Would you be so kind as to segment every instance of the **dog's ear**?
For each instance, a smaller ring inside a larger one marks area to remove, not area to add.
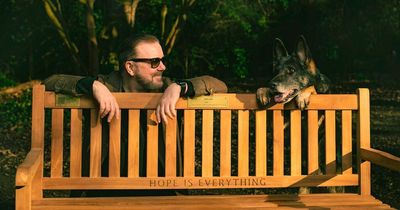
[[[288,56],[288,52],[283,43],[279,38],[275,38],[274,46],[273,51],[273,72],[275,72],[275,67],[277,64],[278,60],[279,60],[283,57],[284,57]]]
[[[304,36],[301,35],[297,43],[296,50],[297,55],[302,62],[307,63],[312,59],[311,53],[306,41],[304,37]]]
[[[301,35],[297,43],[296,49],[296,53],[299,59],[307,66],[307,70],[312,74],[314,75],[317,73],[317,69],[314,61],[312,57],[311,52],[305,39],[304,36]]]
[[[288,52],[283,43],[279,38],[275,38],[274,47],[273,56],[275,60],[278,60],[283,57],[288,56]]]

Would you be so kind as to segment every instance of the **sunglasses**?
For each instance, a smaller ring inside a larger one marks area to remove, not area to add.
[[[162,61],[164,65],[165,64],[166,58],[164,57],[160,58],[135,58],[129,59],[129,61],[140,62],[150,63],[151,64],[151,68],[157,68],[160,64],[161,60]]]

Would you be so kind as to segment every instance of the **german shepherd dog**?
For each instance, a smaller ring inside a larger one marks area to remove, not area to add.
[[[329,79],[324,75],[319,72],[311,55],[310,50],[304,37],[300,36],[293,54],[289,54],[281,40],[277,38],[275,39],[273,55],[273,71],[275,75],[269,83],[267,87],[262,87],[257,90],[257,100],[261,106],[267,106],[270,102],[281,103],[287,103],[295,99],[295,103],[300,109],[304,110],[309,103],[309,98],[311,94],[322,93],[327,93],[329,89]]]
[[[286,104],[291,107],[296,106],[302,110],[306,109],[309,103],[310,94],[325,93],[329,92],[329,87],[330,81],[325,75],[319,72],[313,59],[310,50],[304,37],[300,36],[293,52],[289,54],[283,43],[280,39],[276,38],[274,43],[273,56],[273,72],[275,75],[267,85],[267,87],[262,87],[258,89],[256,94],[258,103],[262,106],[267,106],[272,105],[275,103],[281,103]],[[310,188],[306,187],[302,187],[299,189],[301,194],[310,192]],[[327,189],[332,192],[341,191],[341,189],[331,188]],[[324,119],[323,114],[319,118],[319,127]],[[285,129],[288,125],[288,121],[285,125]],[[322,142],[320,137],[320,144]],[[324,134],[320,134],[321,137]]]

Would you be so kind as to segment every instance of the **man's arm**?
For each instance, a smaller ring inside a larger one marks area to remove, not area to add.
[[[206,95],[210,95],[214,93],[224,93],[228,92],[228,88],[224,82],[214,77],[208,76],[204,76],[196,77],[188,80],[193,84],[194,94],[194,96]]]
[[[172,83],[166,88],[162,97],[161,98],[156,110],[156,114],[158,122],[165,121],[163,122],[167,124],[168,118],[172,119],[176,117],[176,104],[180,96],[181,97],[191,97],[203,95],[210,95],[214,93],[225,93],[229,90],[224,82],[216,78],[209,76],[202,76],[193,78],[186,81],[186,85],[184,80],[181,80],[177,83]]]
[[[69,75],[58,74],[50,77],[43,81],[43,82],[47,91],[54,91],[57,93],[62,93],[71,95],[75,96],[79,96],[83,95],[92,96],[96,99],[99,104],[99,113],[102,118],[108,115],[107,121],[110,123],[114,116],[118,119],[120,116],[120,110],[115,98],[107,87],[101,81],[97,80],[93,77],[88,77]]]
[[[86,95],[83,93],[79,93],[77,87],[78,82],[86,77],[81,76],[69,75],[61,74],[57,74],[51,76],[43,81],[44,86],[45,84],[45,89],[48,91],[53,91],[57,93],[61,93],[76,96]]]

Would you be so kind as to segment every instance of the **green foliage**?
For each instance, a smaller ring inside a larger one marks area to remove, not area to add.
[[[2,72],[0,72],[0,89],[6,87],[8,87],[16,85],[16,82],[11,79],[8,77]]]
[[[26,129],[29,128],[31,120],[30,118],[31,108],[31,89],[24,91],[21,95],[11,96],[2,96],[0,99],[1,100],[0,107],[0,119],[2,119],[1,130],[18,131],[22,131],[26,132]]]
[[[18,95],[0,95],[0,117],[1,121],[0,126],[0,171],[2,172],[0,175],[0,206],[4,209],[14,209],[15,193],[15,174],[17,166],[21,163],[26,156],[30,146],[31,111],[31,91],[28,90]],[[12,81],[0,74],[1,77],[11,83],[16,84]],[[2,80],[0,82],[3,86]]]
[[[234,71],[236,75],[240,78],[246,78],[248,75],[247,61],[248,59],[246,57],[246,51],[243,49],[239,48],[235,48],[234,51],[234,53],[236,57],[236,61],[234,65]]]

